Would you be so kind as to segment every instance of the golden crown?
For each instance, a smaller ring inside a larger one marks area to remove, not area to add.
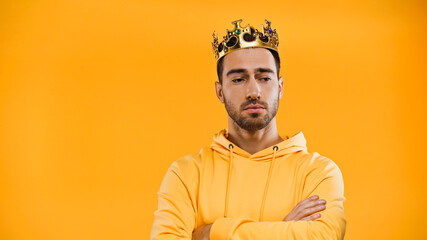
[[[213,50],[217,61],[222,57],[231,52],[242,48],[257,47],[269,48],[278,52],[278,36],[275,29],[271,29],[271,22],[265,19],[267,26],[262,25],[263,29],[263,32],[260,32],[249,25],[249,24],[245,27],[241,27],[242,19],[231,22],[234,24],[234,29],[230,32],[227,28],[227,35],[222,38],[224,39],[220,44],[218,40],[218,36],[214,30],[213,36],[214,40],[212,43]]]

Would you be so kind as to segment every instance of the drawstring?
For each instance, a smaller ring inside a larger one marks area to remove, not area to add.
[[[226,192],[226,200],[225,204],[224,217],[227,217],[228,213],[228,207],[229,193],[229,189],[231,174],[232,167],[233,155],[233,148],[234,148],[233,144],[229,144],[230,154],[230,161],[228,173],[227,185]]]
[[[266,186],[265,188],[260,211],[260,220],[258,221],[262,221],[263,220],[263,216],[265,204],[267,194],[269,186],[269,184],[271,177],[272,171],[274,166],[276,153],[279,147],[275,146],[273,148],[273,156],[272,161],[271,161],[269,170],[268,175]]]
[[[266,186],[264,192],[261,208],[260,213],[260,221],[262,221],[263,217],[265,202],[269,186],[269,184],[274,166],[276,154],[277,150],[278,152],[278,147],[274,145],[273,150],[273,156],[272,160],[270,164]],[[226,200],[225,204],[224,217],[227,217],[228,213],[229,192],[230,183],[232,167],[233,167],[232,162],[233,164],[233,150],[234,146],[233,144],[229,144],[230,154],[230,162],[228,171],[228,175],[226,193]]]

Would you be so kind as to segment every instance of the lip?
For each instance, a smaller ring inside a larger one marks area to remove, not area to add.
[[[262,105],[258,104],[251,104],[244,109],[244,110],[253,109],[264,109],[264,107]]]
[[[244,109],[244,110],[250,113],[259,113],[263,111],[264,111],[264,107],[262,105],[256,104],[251,104]]]
[[[265,108],[249,108],[244,111],[246,111],[250,113],[260,113],[265,110],[263,109]]]

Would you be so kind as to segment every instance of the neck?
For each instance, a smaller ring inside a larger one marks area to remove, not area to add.
[[[275,116],[266,127],[262,129],[252,132],[246,130],[241,128],[229,117],[228,124],[228,140],[236,145],[240,148],[251,154],[258,152],[266,148],[282,142],[283,140],[278,133],[276,123]]]

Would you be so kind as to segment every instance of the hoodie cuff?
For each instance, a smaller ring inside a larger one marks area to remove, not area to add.
[[[254,222],[253,220],[245,218],[220,218],[215,221],[212,225],[210,231],[210,240],[219,240],[230,239],[233,233],[241,224],[248,222]]]

